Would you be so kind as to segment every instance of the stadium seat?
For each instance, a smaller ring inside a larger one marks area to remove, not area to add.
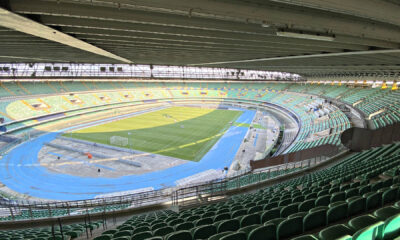
[[[220,214],[214,217],[214,222],[217,222],[222,220],[226,220],[231,218],[231,215],[228,213],[224,213]]]
[[[354,198],[350,200],[346,200],[348,204],[348,215],[350,216],[358,214],[364,212],[366,209],[366,199],[362,197],[354,197]]]
[[[260,222],[260,215],[258,214],[251,214],[249,215],[243,216],[243,217],[240,222],[240,226],[243,227],[255,224],[259,224]]]
[[[253,229],[248,235],[248,240],[275,240],[276,238],[276,226],[273,224],[267,224],[269,225],[260,226]]]
[[[381,199],[382,193],[376,192],[370,192],[365,194],[362,196],[366,198],[366,206],[367,210],[373,209],[381,206]]]
[[[400,209],[397,208],[392,206],[388,206],[379,209],[375,211],[374,211],[373,215],[379,219],[379,220],[384,221],[389,218],[399,213],[400,213]]]
[[[320,210],[309,213],[304,217],[303,222],[303,230],[304,232],[316,228],[326,226],[327,222],[326,223],[327,219],[326,215],[327,211],[326,209],[320,209]]]
[[[348,210],[348,206],[346,202],[339,202],[341,203],[328,209],[327,214],[327,222],[328,224],[344,219],[348,216],[347,212]]]
[[[220,222],[217,227],[217,232],[220,233],[230,231],[235,231],[239,229],[240,227],[240,222],[236,219],[231,219],[229,220],[225,220]]]
[[[354,234],[352,237],[352,239],[356,240],[371,239],[380,239],[382,235],[383,223],[384,222],[378,222],[374,224],[366,227],[362,229],[355,233]]]
[[[190,222],[184,222],[186,223],[177,224],[179,225],[175,226],[175,231],[188,230],[192,229],[193,227],[194,229],[194,224]]]
[[[299,204],[298,208],[299,212],[306,212],[315,207],[315,199],[311,199],[307,200]]]
[[[204,225],[206,226],[201,226],[194,229],[192,229],[192,233],[193,237],[194,240],[199,239],[203,239],[208,238],[217,233],[216,227],[212,225]]]
[[[356,232],[362,229],[375,224],[376,223],[380,221],[375,217],[373,215],[367,214],[369,215],[364,215],[356,217],[352,219],[348,222],[348,226],[355,232]]]
[[[154,231],[153,235],[156,236],[163,236],[170,233],[174,231],[175,230],[171,227],[169,226],[165,226],[167,227],[160,228]]]
[[[262,224],[252,224],[254,225],[250,225],[245,227],[240,228],[238,231],[246,233],[246,235],[247,237],[249,233],[254,229],[258,227],[262,226]]]
[[[110,235],[104,235],[104,234],[100,236],[94,238],[93,240],[111,240],[112,238],[112,236]]]
[[[304,235],[302,236],[297,237],[291,239],[293,240],[318,240],[318,238],[312,235]]]
[[[325,196],[318,197],[315,202],[315,205],[316,207],[321,206],[327,206],[329,205],[331,196],[329,195],[323,195]]]
[[[273,219],[281,217],[280,216],[280,210],[278,209],[271,209],[271,210],[264,212],[261,216],[261,223],[264,223],[268,221]]]
[[[231,233],[220,238],[222,240],[247,240],[246,234],[242,232],[237,232],[235,233]]]
[[[382,197],[382,204],[384,205],[388,203],[390,203],[396,201],[397,198],[398,188],[390,188],[383,192]]]
[[[298,212],[298,207],[299,209],[298,205],[300,204],[296,203],[292,203],[294,204],[290,204],[282,208],[280,212],[281,217],[288,217],[290,215]]]
[[[277,230],[277,239],[283,239],[291,236],[296,235],[303,233],[303,224],[302,217],[296,217],[292,218],[289,218],[283,221],[278,225]]]
[[[179,231],[168,234],[165,238],[165,240],[192,240],[192,236],[190,232],[185,230],[181,230],[183,231]]]
[[[351,236],[353,235],[354,231],[353,231],[349,228],[346,226],[342,224],[337,224],[339,225],[333,225],[326,228],[320,231],[318,237],[322,240],[333,240],[340,239],[347,240],[351,240],[352,238]]]
[[[232,232],[224,232],[216,234],[215,234],[212,236],[207,239],[209,240],[219,240],[223,237],[227,235],[234,233]]]
[[[384,222],[383,233],[384,239],[391,239],[397,236],[400,236],[400,213],[387,218]]]

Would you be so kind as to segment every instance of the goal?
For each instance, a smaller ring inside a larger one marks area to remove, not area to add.
[[[110,144],[113,145],[120,146],[124,147],[128,145],[129,141],[128,142],[128,138],[119,136],[111,136],[109,140],[110,140]]]

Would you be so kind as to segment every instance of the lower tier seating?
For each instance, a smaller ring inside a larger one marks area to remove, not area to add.
[[[3,240],[60,240],[62,239],[67,240],[76,238],[80,237],[84,232],[86,235],[86,230],[90,231],[98,228],[102,226],[102,222],[98,221],[90,224],[78,224],[66,225],[62,226],[61,230],[59,226],[55,226],[53,230],[51,227],[39,228],[32,228],[16,230],[4,230],[0,231],[0,239]]]
[[[133,217],[115,229],[106,231],[100,236],[94,239],[137,240],[145,239],[186,240],[198,239],[223,240],[273,240],[297,238],[295,239],[319,239],[323,240],[338,239],[392,239],[400,234],[400,143],[393,144],[350,155],[334,166],[318,171],[251,193],[232,197],[227,201],[197,207],[182,211],[178,213],[167,210],[154,212]]]

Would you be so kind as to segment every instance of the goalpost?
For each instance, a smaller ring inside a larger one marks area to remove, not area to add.
[[[124,147],[128,145],[128,142],[129,144],[128,138],[119,136],[111,136],[109,140],[110,144],[113,145],[120,146]]]

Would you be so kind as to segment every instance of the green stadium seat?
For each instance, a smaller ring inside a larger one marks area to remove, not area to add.
[[[367,210],[373,209],[381,206],[382,193],[376,192],[370,192],[365,194],[362,196],[366,198],[366,206]]]
[[[273,219],[281,217],[280,216],[280,210],[278,209],[271,209],[271,210],[264,212],[261,216],[261,223],[264,223],[268,221]]]
[[[379,220],[384,221],[389,218],[395,215],[400,213],[400,209],[397,208],[392,206],[389,206],[378,209],[372,214],[379,219]]]
[[[359,189],[357,188],[350,188],[352,189],[347,189],[345,192],[345,198],[348,199],[352,197],[360,196],[359,195]]]
[[[255,224],[260,224],[261,222],[260,223],[261,218],[260,220],[260,215],[258,214],[249,214],[251,215],[247,215],[243,216],[243,217],[240,222],[240,226],[243,227]]]
[[[127,231],[132,231],[135,229],[131,226],[124,226],[118,229],[120,231],[129,230]]]
[[[285,218],[276,218],[271,220],[270,220],[264,223],[264,225],[268,225],[272,224],[276,226],[277,227],[281,222],[285,220]]]
[[[165,240],[192,240],[192,236],[190,232],[185,230],[181,230],[183,231],[179,231],[168,234],[165,238]]]
[[[221,233],[215,234],[212,236],[207,239],[209,240],[219,240],[223,237],[232,233],[234,232],[223,232]]]
[[[217,222],[222,220],[226,220],[231,218],[231,215],[228,213],[224,213],[220,214],[214,217],[214,222]]]
[[[234,218],[248,214],[247,213],[247,211],[243,209],[242,210],[238,210],[233,212],[232,213],[231,217]]]
[[[373,225],[380,221],[375,217],[373,215],[367,214],[369,215],[364,215],[356,217],[352,219],[348,222],[348,226],[355,232],[372,225]]]
[[[102,235],[97,237],[96,237],[92,240],[111,240],[112,238],[112,236],[110,235]],[[51,239],[53,238],[52,236]]]
[[[231,231],[235,231],[239,229],[240,227],[240,222],[236,219],[229,219],[231,220],[226,220],[219,223],[217,228],[217,232],[219,233]]]
[[[346,218],[348,215],[347,210],[348,212],[348,206],[346,202],[342,202],[342,203],[332,207],[328,209],[327,214],[327,223],[329,224]]]
[[[350,216],[358,214],[364,212],[366,209],[366,199],[362,197],[355,197],[351,200],[347,201],[348,205],[348,215]]]
[[[308,199],[310,200],[305,200],[305,201],[299,204],[298,209],[299,212],[307,212],[311,209],[315,207],[315,199]]]
[[[382,204],[384,205],[388,203],[390,203],[396,201],[397,197],[398,188],[391,188],[387,189],[387,190],[383,192],[382,197]]]
[[[259,212],[263,210],[262,206],[253,206],[255,207],[251,207],[248,211],[247,214],[250,214]]]
[[[293,217],[295,218],[290,218],[283,221],[278,225],[277,230],[277,239],[282,239],[286,238],[303,233],[303,222],[301,217]]]
[[[181,223],[183,223],[186,221],[183,219],[175,219],[173,220],[172,220],[169,222],[168,223],[169,226],[173,226],[177,225]]]
[[[153,234],[155,236],[163,236],[170,233],[174,231],[175,230],[171,227],[169,226],[165,226],[167,227],[160,228],[154,231]]]
[[[303,218],[303,230],[304,232],[307,231],[314,229],[314,228],[326,226],[327,222],[326,223],[327,219],[326,216],[327,210],[325,209],[320,209],[320,210],[309,213]]]
[[[203,239],[208,238],[217,233],[216,227],[212,225],[204,225],[206,226],[201,226],[194,229],[192,229],[192,233],[193,237],[194,240],[199,239]]]
[[[80,233],[81,232],[75,231],[69,231],[65,233],[67,235],[71,237],[71,238],[75,238],[79,237]]]
[[[304,235],[302,236],[297,237],[291,239],[293,240],[318,240],[318,238],[312,235]]]
[[[298,212],[298,207],[299,209],[298,205],[300,204],[296,203],[292,203],[294,204],[289,204],[289,205],[282,208],[280,212],[281,217],[283,217],[284,218],[289,216],[290,215]]]
[[[300,203],[304,201],[305,199],[306,198],[302,195],[298,196],[297,196],[293,198],[292,202],[295,203]]]
[[[384,239],[390,239],[400,236],[400,214],[396,214],[388,218],[384,221],[383,233]]]
[[[196,221],[193,223],[197,226],[199,226],[211,224],[214,222],[212,218],[210,217],[206,217],[208,218],[203,218]]]
[[[361,186],[359,189],[359,195],[363,195],[367,193],[371,192],[371,186],[369,185],[365,185],[367,186]]]
[[[177,224],[179,225],[175,226],[175,231],[188,230],[192,229],[193,227],[194,229],[194,224],[190,222],[184,222],[186,223]]]
[[[263,209],[264,211],[273,209],[277,207],[278,207],[278,202],[271,202],[267,204],[263,207]]]
[[[288,216],[288,218],[301,217],[302,219],[309,213],[307,212],[296,212],[298,213],[294,213]]]
[[[292,199],[288,198],[289,199],[285,199],[280,201],[279,200],[278,207],[286,206],[290,204],[291,202],[292,204]]]
[[[342,224],[336,224],[338,225],[333,225],[323,229],[323,230],[320,231],[318,235],[319,239],[324,240],[335,240],[339,239],[344,240],[351,240],[354,233],[351,229],[346,226]]]
[[[331,196],[330,201],[331,203],[341,201],[345,201],[346,197],[346,196],[345,192],[335,192],[337,193],[333,193]]]
[[[199,217],[194,215],[194,216],[187,217],[185,220],[187,222],[191,222],[197,220],[198,220]]]
[[[112,240],[131,240],[131,237],[127,236],[122,236],[120,237],[112,238]],[[153,238],[149,238],[148,240],[155,240]]]
[[[253,229],[248,235],[248,240],[275,240],[276,238],[276,226],[273,224],[267,224],[269,225],[260,226],[256,228]]]
[[[384,222],[378,222],[374,224],[364,228],[355,233],[352,237],[352,239],[356,240],[373,239],[380,239],[382,235],[383,223]]]
[[[315,205],[316,207],[321,206],[328,206],[330,202],[330,195],[323,195],[325,196],[318,197],[315,202]]]
[[[309,214],[310,213],[321,210],[322,209],[326,210],[326,212],[329,208],[326,206],[319,206],[314,208],[313,208],[309,210]]]
[[[254,224],[252,225],[248,225],[250,226],[243,227],[239,229],[238,230],[238,231],[246,233],[247,236],[253,229],[254,229],[263,225],[259,224]]]
[[[235,233],[231,233],[220,238],[222,240],[247,240],[247,237],[245,233],[241,232],[237,232]]]
[[[139,233],[142,232],[150,231],[150,228],[147,226],[143,226],[141,227],[135,228],[132,233],[133,234]]]

